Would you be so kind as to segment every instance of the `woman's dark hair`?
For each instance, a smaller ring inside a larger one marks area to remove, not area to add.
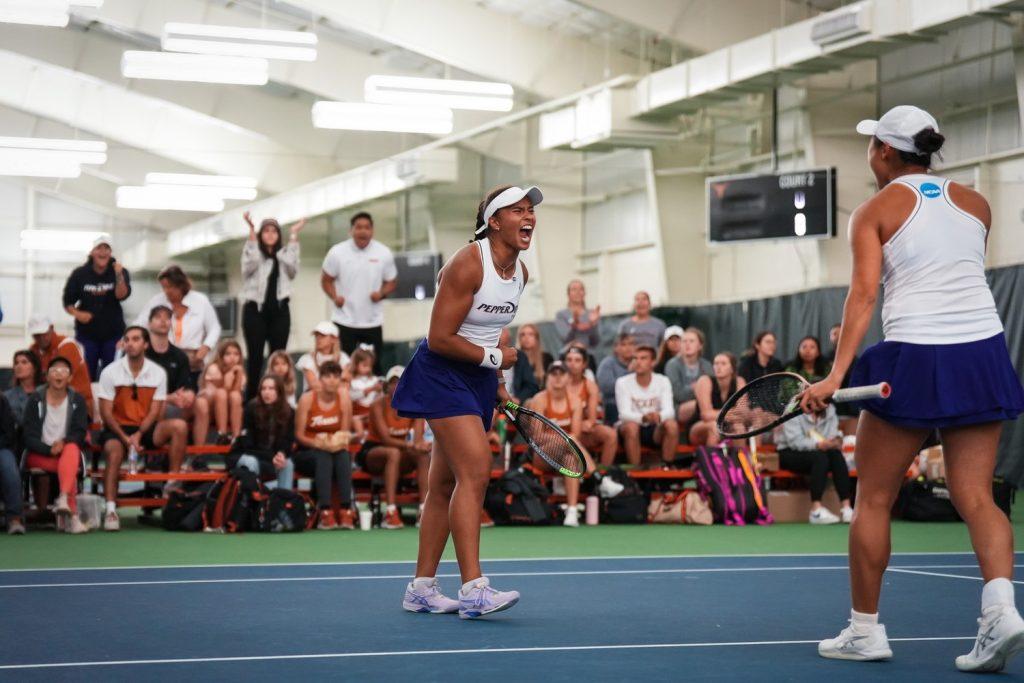
[[[44,377],[40,360],[38,356],[30,350],[18,350],[13,355],[13,361],[16,362],[19,357],[25,357],[33,367],[33,379],[34,385],[38,386],[44,383]],[[18,380],[12,376],[12,386],[18,386]]]
[[[747,353],[744,355],[756,355],[758,352],[757,346],[762,342],[765,337],[770,335],[774,337],[776,335],[770,330],[762,330],[755,335],[752,341],[751,346]]]
[[[913,138],[915,147],[923,153],[919,154],[898,150],[900,159],[904,164],[920,166],[931,169],[933,154],[938,153],[944,144],[945,138],[942,134],[929,127],[921,130]],[[875,138],[876,144],[882,144],[881,140]]]
[[[584,368],[589,367],[590,356],[586,349],[579,346],[569,346],[561,355],[561,360],[565,361],[570,354],[578,354],[583,360]]]
[[[738,360],[735,354],[730,351],[721,351],[716,354],[715,353],[716,357],[720,355],[726,357],[730,364],[733,376],[735,377],[737,375],[738,367]]]
[[[252,400],[256,421],[257,434],[253,435],[253,439],[259,448],[267,444],[274,445],[278,436],[292,429],[293,412],[287,401],[284,384],[278,375],[268,374],[261,378],[256,396]],[[273,381],[278,396],[272,404],[266,404],[262,399],[260,390],[264,381]]]
[[[484,213],[488,205],[496,197],[509,188],[513,187],[513,185],[506,184],[493,187],[485,196],[478,206],[474,228],[474,232],[482,225]],[[490,229],[486,229],[474,234],[473,242],[487,237]]]
[[[192,282],[180,266],[173,264],[164,268],[158,275],[158,281],[166,281],[172,286],[181,290],[184,296],[192,289]]]
[[[282,247],[282,231],[279,222],[273,218],[266,218],[261,222],[257,237],[258,246],[260,251],[267,258],[273,258]],[[264,231],[268,229],[276,230],[278,236],[278,240],[273,247],[268,248],[262,239]]]
[[[828,362],[823,355],[821,349],[821,342],[817,337],[810,335],[804,337],[798,342],[794,356],[789,366],[795,368],[798,373],[803,371],[804,362],[800,355],[800,347],[804,342],[809,340],[814,342],[818,351],[818,355],[814,362],[814,367],[813,371],[815,376],[824,378],[828,373]]]
[[[340,364],[333,360],[327,360],[322,363],[318,369],[320,377],[327,376],[342,376],[343,370]]]

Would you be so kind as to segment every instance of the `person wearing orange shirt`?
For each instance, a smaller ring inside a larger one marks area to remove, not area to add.
[[[28,322],[28,331],[35,341],[30,348],[40,361],[42,371],[46,373],[52,360],[59,356],[68,360],[72,367],[72,371],[69,386],[85,398],[89,419],[95,419],[92,386],[87,366],[80,347],[73,339],[59,335],[55,332],[53,321],[44,314],[32,315]]]

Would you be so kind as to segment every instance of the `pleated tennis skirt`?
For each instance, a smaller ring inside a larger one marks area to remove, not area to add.
[[[485,432],[490,430],[495,407],[498,379],[495,370],[448,358],[429,350],[427,343],[423,339],[402,375],[392,400],[392,406],[401,417],[434,419],[464,415],[476,415],[480,417]]]
[[[884,341],[871,347],[860,357],[852,372],[850,386],[872,385],[883,381],[890,382],[892,393],[888,399],[874,399],[861,402],[860,407],[891,423],[904,427],[925,428],[944,428],[1015,419],[1024,409],[1024,389],[1011,361],[1004,335],[1000,333],[987,339],[959,344],[931,345]]]

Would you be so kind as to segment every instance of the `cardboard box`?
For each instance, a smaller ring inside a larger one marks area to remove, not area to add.
[[[780,469],[779,460],[779,456],[777,452],[767,452],[759,451],[757,457],[758,461],[761,465],[763,471],[776,471]]]
[[[771,490],[767,492],[769,510],[776,522],[783,523],[791,522],[802,523],[807,523],[810,515],[811,503],[809,491],[796,489],[798,490]],[[840,511],[840,502],[834,488],[830,484],[823,495],[822,504],[837,516]]]

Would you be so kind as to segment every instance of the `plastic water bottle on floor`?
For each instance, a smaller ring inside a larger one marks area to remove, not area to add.
[[[139,465],[139,454],[137,450],[134,446],[131,446],[129,451],[128,458],[129,474],[137,474]]]

